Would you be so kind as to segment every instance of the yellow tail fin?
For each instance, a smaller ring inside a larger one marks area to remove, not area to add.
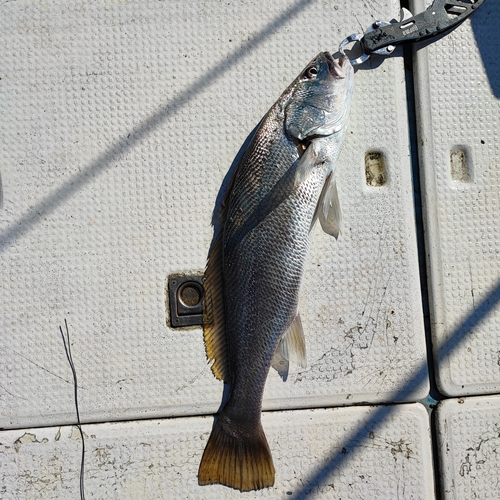
[[[248,491],[260,489],[274,485],[275,471],[270,450],[261,425],[252,436],[240,436],[236,437],[228,433],[224,428],[221,418],[219,418],[210,436],[201,461],[198,474],[198,485],[220,484],[244,491]]]

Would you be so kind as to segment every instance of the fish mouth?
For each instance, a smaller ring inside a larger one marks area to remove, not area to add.
[[[331,75],[336,78],[346,78],[347,69],[349,65],[349,58],[345,55],[335,60],[329,52],[324,52],[324,53],[329,69]]]

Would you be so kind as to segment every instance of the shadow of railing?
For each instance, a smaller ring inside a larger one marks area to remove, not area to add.
[[[339,447],[335,447],[335,454],[328,463],[308,478],[303,480],[304,487],[292,496],[286,496],[295,500],[305,500],[309,495],[317,492],[317,488],[326,482],[333,471],[342,467],[349,458],[349,456],[354,450],[370,440],[369,434],[377,429],[388,418],[398,405],[379,406],[363,424],[343,441]],[[471,332],[475,328],[481,324],[500,302],[500,279],[476,308],[469,312],[461,323],[443,343],[439,346],[437,359],[441,361],[452,354]],[[402,400],[408,393],[409,388],[418,386],[425,383],[427,375],[427,364],[422,364],[415,372],[394,394],[391,400],[395,401]]]
[[[115,161],[141,141],[170,117],[176,113],[191,100],[193,96],[203,91],[223,76],[238,61],[244,58],[271,36],[291,19],[295,17],[316,0],[299,0],[266,26],[250,40],[201,76],[156,112],[131,130],[122,135],[114,144],[78,173],[72,177],[54,192],[43,199],[0,234],[0,252],[4,250],[12,243],[28,232],[39,222],[69,198],[105,171]]]
[[[498,28],[500,21],[500,2],[497,0],[487,0],[475,14],[471,18],[471,25],[487,76],[492,92],[496,98],[500,98],[500,62],[498,56],[498,50],[500,46],[500,32]]]

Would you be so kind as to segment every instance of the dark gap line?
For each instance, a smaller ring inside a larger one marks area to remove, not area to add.
[[[404,44],[403,49],[409,134],[409,143],[412,172],[413,194],[418,257],[421,294],[429,381],[429,396],[424,403],[429,413],[429,424],[431,444],[432,470],[434,481],[434,491],[437,499],[439,498],[441,487],[439,460],[439,446],[437,438],[437,429],[435,425],[435,410],[437,402],[443,400],[443,395],[439,392],[436,381],[436,370],[433,349],[428,287],[427,260],[424,225],[424,210],[422,198],[422,185],[420,175],[420,162],[418,146],[418,133],[413,59],[414,55],[413,45]],[[409,0],[401,0],[401,7],[410,10]]]

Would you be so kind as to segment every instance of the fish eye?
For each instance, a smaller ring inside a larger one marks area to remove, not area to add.
[[[318,69],[314,66],[312,66],[306,70],[304,75],[305,75],[306,78],[311,79],[318,75]]]

